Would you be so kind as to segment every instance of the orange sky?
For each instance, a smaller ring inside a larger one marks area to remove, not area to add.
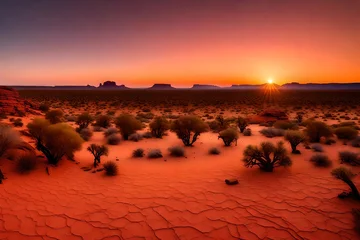
[[[131,86],[147,86],[157,82],[170,83],[176,86],[186,86],[198,83],[224,85],[248,83],[253,84],[263,83],[270,77],[278,84],[295,81],[300,82],[360,82],[360,1],[315,0],[311,1],[260,0],[198,1],[162,1],[152,2],[139,0],[129,1],[87,1],[85,7],[78,1],[29,1],[15,1],[5,0],[0,2],[0,29],[3,29],[0,39],[0,84],[9,85],[95,85],[108,79]]]

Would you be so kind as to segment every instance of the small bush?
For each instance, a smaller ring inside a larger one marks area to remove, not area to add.
[[[88,141],[90,140],[93,135],[93,132],[88,128],[84,128],[82,129],[81,129],[79,133],[83,140]]]
[[[107,137],[111,135],[116,134],[119,132],[117,128],[111,127],[109,128],[107,128],[104,132],[104,136]]]
[[[297,146],[305,140],[305,137],[302,132],[294,130],[287,130],[285,134],[285,140],[287,140],[290,144],[292,149],[292,153],[295,154],[300,154],[300,152],[301,151],[297,150]]]
[[[99,126],[93,126],[93,131],[96,132],[101,132],[105,129]]]
[[[176,146],[168,148],[168,152],[169,151],[171,156],[179,157],[183,157],[185,154],[185,149],[183,147],[179,146]]]
[[[348,168],[344,167],[339,167],[337,168],[332,170],[331,175],[337,179],[341,180],[347,184],[350,187],[351,191],[349,192],[344,192],[338,195],[339,199],[340,198],[352,197],[358,200],[360,199],[360,195],[358,190],[352,180],[356,175]]]
[[[62,122],[63,120],[64,115],[62,110],[58,109],[54,109],[56,110],[51,110],[47,112],[46,111],[45,118],[52,124],[54,124]]]
[[[347,140],[351,140],[356,138],[358,134],[358,132],[355,128],[347,126],[342,127],[336,128],[334,132],[338,139]]]
[[[86,128],[92,123],[94,119],[93,118],[88,112],[85,112],[81,114],[77,117],[76,122],[76,123],[79,127],[79,130]]]
[[[9,126],[4,124],[0,124],[0,158],[10,149],[21,142],[21,139],[19,133]]]
[[[312,156],[310,160],[315,166],[320,167],[328,167],[332,166],[332,161],[328,158],[329,157],[323,154],[316,154]]]
[[[327,138],[332,136],[332,132],[328,125],[322,122],[314,121],[309,121],[306,125],[306,133],[308,137],[310,142],[320,142],[321,137],[323,137]]]
[[[39,105],[39,110],[43,112],[47,112],[49,110],[49,106],[47,104],[43,103]]]
[[[240,117],[238,117],[236,121],[236,123],[241,133],[243,133],[246,128],[248,125],[248,120],[247,122],[246,118]]]
[[[337,142],[332,138],[328,138],[324,140],[326,141],[324,143],[327,145],[331,145]]]
[[[121,114],[115,119],[115,123],[116,125],[120,130],[120,132],[124,140],[128,140],[129,136],[137,131],[142,129],[142,125],[140,121],[135,118],[134,116],[127,114]]]
[[[103,164],[104,170],[105,170],[105,174],[108,176],[116,176],[118,173],[118,167],[116,163],[111,161],[107,161],[107,162]]]
[[[150,158],[159,158],[163,157],[163,156],[160,149],[153,149],[149,150],[147,157]]]
[[[135,158],[139,158],[144,156],[144,150],[141,148],[137,148],[139,149],[135,149],[132,154],[133,157]]]
[[[18,118],[13,121],[13,125],[16,127],[22,127],[24,125],[21,118]]]
[[[219,155],[220,154],[220,150],[218,148],[214,147],[213,147],[209,149],[208,153],[211,155]]]
[[[121,137],[117,134],[111,134],[113,135],[109,135],[106,139],[108,144],[111,145],[118,145],[120,143],[121,139]]]
[[[224,130],[219,133],[218,139],[222,139],[225,145],[226,146],[230,146],[232,142],[235,142],[237,146],[237,140],[239,135],[238,134],[237,130],[233,128],[229,128],[225,130]]]
[[[149,125],[151,132],[152,135],[157,138],[162,138],[162,137],[165,133],[170,128],[170,124],[168,120],[166,118],[162,117],[158,116],[160,117],[156,117]]]
[[[143,137],[142,134],[138,133],[134,133],[130,135],[129,134],[128,140],[132,141],[137,142],[141,140],[142,140]]]
[[[313,144],[312,146],[311,144],[311,149],[315,152],[323,152],[323,148],[321,144]]]
[[[207,131],[208,130],[208,126],[203,120],[196,116],[190,116],[192,115],[188,116],[184,116],[180,117],[174,121],[173,122],[171,126],[171,131],[175,132],[178,138],[181,139],[185,146],[192,146],[197,139],[200,135],[202,133]]]
[[[37,164],[37,159],[35,154],[31,153],[27,153],[22,155],[17,159],[16,166],[16,170],[21,173],[26,173],[31,171],[35,169]]]
[[[251,136],[252,134],[252,132],[250,128],[246,128],[243,132],[243,135],[246,136]]]
[[[358,158],[358,154],[354,152],[346,151],[343,151],[339,152],[339,158],[341,163],[344,163],[354,165],[360,165],[360,160]]]
[[[269,138],[277,137],[280,136],[284,136],[285,132],[284,130],[280,129],[273,128],[269,127],[270,128],[265,128],[260,131],[261,134]]]
[[[95,120],[94,126],[97,126],[102,128],[106,128],[110,127],[111,123],[111,117],[107,115],[98,115]]]
[[[289,121],[281,120],[277,120],[279,121],[276,121],[273,125],[274,128],[286,130],[294,130],[298,129],[298,128],[297,124]]]

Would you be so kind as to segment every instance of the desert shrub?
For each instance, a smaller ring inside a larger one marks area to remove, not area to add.
[[[21,118],[18,118],[13,121],[13,126],[18,127],[22,127],[24,125]]]
[[[57,164],[60,159],[65,156],[73,156],[73,152],[80,150],[82,145],[83,141],[79,134],[70,126],[64,123],[59,123],[52,125],[50,125],[49,121],[44,119],[36,118],[27,125],[30,134],[36,141],[36,148],[44,154],[48,160],[49,164]]]
[[[211,131],[215,132],[219,132],[221,129],[220,125],[218,121],[215,120],[213,121],[208,122],[208,125],[211,130]]]
[[[285,132],[285,140],[287,140],[290,144],[292,149],[292,153],[295,154],[300,154],[300,151],[296,149],[298,145],[304,141],[305,139],[305,137],[303,133],[299,131],[293,130],[289,130]]]
[[[148,139],[153,137],[152,133],[150,132],[146,132],[142,134],[143,139],[144,138],[147,138]]]
[[[16,170],[21,173],[26,173],[31,171],[35,169],[37,164],[37,159],[35,154],[33,153],[26,153],[24,154],[19,156],[19,157],[16,162]]]
[[[225,130],[224,130],[219,133],[218,139],[222,139],[225,145],[226,146],[230,146],[232,142],[236,142],[235,143],[237,146],[237,140],[239,136],[237,130],[233,128],[229,128]]]
[[[88,128],[88,126],[92,123],[94,119],[93,118],[88,112],[85,112],[81,114],[77,117],[76,122],[76,123],[79,127],[79,132],[81,129]]]
[[[94,127],[95,126],[103,128],[107,128],[110,127],[111,123],[111,117],[107,115],[98,115],[95,119]]]
[[[49,106],[47,104],[43,103],[39,105],[39,110],[43,112],[47,112],[49,110]]]
[[[357,136],[351,143],[352,146],[355,147],[359,148],[360,146],[360,136]]]
[[[93,136],[93,132],[88,128],[85,128],[81,129],[79,133],[83,140],[88,141],[89,141],[92,136]]]
[[[135,149],[132,154],[133,157],[135,158],[139,158],[144,156],[144,150],[141,148],[137,148],[139,149]]]
[[[154,118],[152,122],[149,125],[151,132],[152,135],[157,138],[162,138],[162,137],[165,133],[170,128],[170,124],[168,120],[166,118],[158,116],[159,117]]]
[[[260,169],[267,172],[272,172],[275,167],[282,166],[286,167],[287,166],[291,166],[292,162],[288,155],[283,143],[283,142],[279,141],[276,146],[270,142],[262,142],[258,148],[258,146],[248,145],[244,151],[242,156],[244,156],[243,161],[246,167],[259,166]]]
[[[121,139],[121,137],[117,134],[112,134],[110,135],[106,138],[107,144],[112,145],[118,145],[120,143]]]
[[[76,116],[70,115],[65,115],[65,120],[68,122],[75,122],[77,118]]]
[[[281,136],[284,136],[285,132],[283,129],[278,129],[270,127],[269,128],[265,128],[261,130],[260,131],[261,134],[269,138]]]
[[[208,127],[206,123],[198,117],[189,115],[190,116],[182,116],[177,119],[172,123],[171,127],[171,131],[175,132],[178,138],[181,139],[185,146],[192,146],[197,139],[200,135],[202,133],[207,131]]]
[[[214,147],[213,147],[209,149],[208,153],[211,155],[219,155],[220,154],[220,150],[218,148]]]
[[[321,137],[323,137],[327,138],[332,136],[332,132],[328,125],[322,122],[316,121],[310,121],[306,126],[306,133],[308,137],[310,142],[320,142]]]
[[[10,149],[15,146],[21,142],[21,139],[19,133],[11,128],[10,126],[4,124],[0,124],[0,158]]]
[[[100,161],[102,156],[107,156],[109,151],[107,146],[101,145],[91,144],[87,149],[94,157],[94,167],[95,167],[102,161]]]
[[[52,124],[54,124],[59,123],[63,121],[63,115],[64,115],[62,110],[58,109],[53,109],[55,110],[51,110],[47,112],[46,111],[45,118]]]
[[[103,164],[103,165],[105,172],[106,175],[109,176],[116,176],[118,173],[118,167],[116,163],[112,161],[108,161]]]
[[[223,130],[228,128],[230,124],[229,123],[229,119],[225,119],[222,115],[218,115],[215,119],[215,120],[218,124],[218,130]]]
[[[351,189],[351,192],[347,193],[345,192],[338,195],[338,197],[342,198],[351,196],[357,199],[360,199],[360,196],[358,190],[352,180],[356,175],[348,168],[344,167],[339,167],[332,170],[331,175],[337,179],[344,181]]]
[[[251,136],[252,134],[252,132],[250,128],[246,128],[243,132],[243,135],[246,136]]]
[[[168,148],[168,150],[171,156],[179,157],[183,157],[185,154],[185,149],[183,147],[179,146],[176,146]]]
[[[328,157],[327,155],[321,154],[317,154],[313,155],[310,159],[310,160],[315,166],[320,167],[328,167],[332,166],[332,162]]]
[[[142,125],[141,122],[131,115],[127,114],[121,114],[115,119],[115,123],[116,125],[120,130],[120,132],[124,140],[128,140],[129,136],[134,133],[138,130],[142,129]]]
[[[276,121],[273,125],[274,128],[286,130],[294,130],[298,129],[298,128],[297,124],[290,121],[281,120],[277,120],[279,121]]]
[[[148,151],[148,153],[147,157],[150,158],[159,158],[163,157],[163,156],[160,149],[152,149]]]
[[[339,152],[339,158],[341,163],[344,163],[354,165],[360,165],[360,159],[358,159],[358,154],[354,152],[346,151],[343,151]]]
[[[246,128],[248,125],[248,120],[247,122],[246,118],[240,117],[238,117],[236,121],[236,123],[241,133],[243,133]]]
[[[323,146],[320,144],[313,144],[312,143],[311,148],[314,152],[323,152]]]
[[[351,140],[356,138],[358,134],[358,130],[355,129],[355,128],[347,126],[342,127],[336,128],[334,132],[338,139],[347,140]]]
[[[93,126],[93,131],[96,132],[101,132],[105,129],[99,126]]]
[[[107,137],[111,135],[116,134],[119,132],[117,128],[111,127],[109,128],[107,128],[104,132],[104,136]]]
[[[129,134],[128,140],[132,141],[137,142],[141,140],[142,140],[143,136],[142,134],[138,133],[134,133],[130,135]]]
[[[336,143],[336,141],[332,138],[326,138],[324,142],[326,145],[330,145]]]

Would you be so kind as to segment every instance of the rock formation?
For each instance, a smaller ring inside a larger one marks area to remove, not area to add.
[[[0,115],[5,115],[22,116],[26,114],[27,113],[34,113],[34,110],[38,108],[32,103],[26,100],[22,99],[17,91],[13,89],[8,87],[4,87],[0,86]]]
[[[171,90],[176,89],[170,84],[154,84],[153,86],[148,89],[161,90]]]

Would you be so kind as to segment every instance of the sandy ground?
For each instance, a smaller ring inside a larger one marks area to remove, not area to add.
[[[25,175],[19,175],[12,170],[13,162],[3,159],[1,167],[8,178],[0,187],[0,239],[330,239],[359,239],[353,228],[352,207],[359,207],[359,203],[352,200],[339,200],[336,194],[349,189],[344,183],[331,177],[329,169],[316,168],[309,161],[313,152],[300,146],[301,155],[292,156],[293,166],[287,169],[278,168],[272,173],[265,173],[256,168],[252,169],[245,168],[241,160],[244,147],[249,144],[258,144],[266,139],[258,131],[263,128],[252,124],[253,137],[241,136],[237,146],[225,147],[214,133],[203,133],[193,147],[186,148],[186,158],[169,157],[167,150],[169,146],[181,145],[181,141],[172,133],[162,139],[145,139],[138,142],[122,142],[117,146],[109,146],[110,153],[108,157],[103,157],[102,161],[118,159],[119,175],[115,177],[106,177],[102,172],[94,173],[82,171],[81,167],[91,165],[93,161],[92,155],[85,150],[89,143],[104,143],[103,133],[95,133],[90,142],[85,143],[82,151],[76,153],[75,158],[80,164],[65,160],[56,168],[51,168],[51,175],[47,176],[42,163],[35,171]],[[131,158],[132,151],[139,147],[146,149],[161,148],[165,158],[152,160],[146,158],[138,159]],[[339,142],[331,146],[324,146],[325,152],[334,162],[334,167],[339,166],[338,151],[345,149],[357,151]],[[217,156],[208,156],[208,149],[214,146],[219,147],[222,153]],[[223,182],[227,178],[237,178],[240,183],[235,186],[228,186]],[[269,140],[275,142],[283,138],[274,138]],[[359,177],[354,182],[360,185]]]

